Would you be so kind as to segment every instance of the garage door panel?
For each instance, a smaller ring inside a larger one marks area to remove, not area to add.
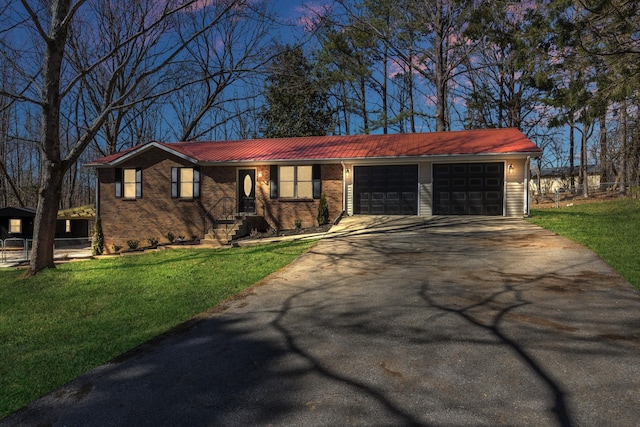
[[[502,198],[501,192],[497,191],[489,191],[485,192],[485,199],[489,202],[501,202]]]
[[[485,167],[485,173],[490,174],[503,175],[503,170],[504,164],[502,163],[493,163],[491,164],[486,164]]]
[[[466,175],[467,173],[467,165],[461,164],[457,165],[452,165],[451,168],[451,173],[453,176],[460,175]]]
[[[468,185],[469,187],[474,188],[482,188],[485,183],[485,181],[480,177],[475,177],[473,178],[469,178]]]
[[[397,166],[354,166],[354,214],[380,214],[397,215],[401,214],[412,215],[417,215],[418,165],[401,165]]]
[[[504,163],[446,164],[433,164],[434,196],[434,214],[451,215],[502,215],[503,205]]]
[[[502,179],[495,177],[491,178],[486,178],[485,181],[485,187],[500,188],[502,187]]]
[[[469,215],[482,215],[484,210],[483,206],[480,204],[476,204],[478,205],[471,204],[473,205],[469,205]]]
[[[483,195],[484,193],[481,191],[471,191],[468,193],[468,197],[470,201],[477,202],[482,202],[484,198]]]
[[[434,179],[439,177],[445,179],[447,179],[450,175],[451,177],[451,168],[447,165],[432,165],[433,169]]]
[[[493,204],[487,204],[485,209],[486,211],[485,215],[502,215],[502,204],[497,204],[491,205]]]
[[[484,165],[482,164],[471,164],[469,165],[468,166],[468,172],[470,175],[475,174],[483,174],[485,171]]]
[[[465,204],[454,204],[451,210],[451,214],[456,215],[463,215],[468,213],[467,205]]]
[[[462,178],[456,177],[457,178],[453,178],[451,182],[453,188],[466,188],[467,186],[467,180],[466,178]]]
[[[417,199],[417,193],[413,192],[403,192],[401,200],[400,199],[401,205],[401,209],[400,214],[405,215],[412,215],[416,214],[418,200]]]

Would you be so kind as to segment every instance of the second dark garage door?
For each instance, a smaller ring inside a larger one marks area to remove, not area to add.
[[[354,166],[354,214],[405,215],[418,215],[418,165],[396,165],[394,166]]]
[[[503,215],[503,208],[504,162],[494,163],[444,164],[433,164],[433,171],[434,203],[433,208],[434,214],[443,215]]]

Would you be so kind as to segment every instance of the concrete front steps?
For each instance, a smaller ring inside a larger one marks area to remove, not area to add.
[[[249,235],[252,229],[261,230],[266,230],[269,226],[263,217],[255,215],[243,215],[230,216],[222,219],[218,219],[215,224],[204,237],[203,243],[210,242],[215,242],[222,245],[226,245],[230,243],[234,240]]]

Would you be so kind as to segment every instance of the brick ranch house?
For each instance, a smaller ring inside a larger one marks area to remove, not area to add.
[[[298,222],[303,228],[315,226],[321,194],[326,196],[331,220],[341,215],[475,215],[524,216],[529,212],[530,159],[541,155],[541,150],[517,129],[492,129],[410,134],[331,136],[202,142],[146,143],[87,164],[97,172],[97,214],[101,219],[107,250],[113,243],[123,246],[127,240],[138,240],[143,243],[149,238],[165,236],[170,232],[176,236],[205,238],[215,222],[234,214],[249,224],[246,228],[293,229]]]

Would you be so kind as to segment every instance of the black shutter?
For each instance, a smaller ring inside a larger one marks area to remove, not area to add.
[[[123,194],[123,172],[122,168],[115,168],[115,197],[117,198],[121,198]]]
[[[200,196],[200,168],[196,167],[194,168],[193,169],[193,198],[199,198]]]
[[[142,198],[142,169],[140,168],[136,168],[136,198]]]
[[[178,190],[179,188],[178,177],[178,173],[179,169],[175,167],[171,167],[171,197],[174,198],[178,198],[179,196]]]
[[[276,165],[271,165],[270,168],[270,198],[275,200],[278,196],[278,166]]]
[[[313,164],[312,169],[312,175],[313,197],[315,199],[321,199],[321,164]]]

